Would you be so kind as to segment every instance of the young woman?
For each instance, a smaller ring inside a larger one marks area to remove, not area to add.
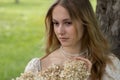
[[[65,61],[75,59],[79,59],[85,61],[88,66],[88,69],[91,73],[90,77],[89,75],[89,80],[119,80],[120,78],[120,61],[110,52],[109,47],[107,42],[103,36],[99,29],[99,25],[98,24],[91,5],[89,1],[90,0],[56,0],[56,1],[49,9],[47,13],[45,21],[46,25],[47,40],[46,47],[46,54],[43,58],[39,59],[40,58],[35,58],[30,61],[26,67],[25,72],[30,71],[36,72],[47,69],[51,64],[63,65]]]

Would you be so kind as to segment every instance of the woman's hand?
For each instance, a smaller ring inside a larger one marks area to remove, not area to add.
[[[88,71],[91,72],[92,65],[91,61],[85,58],[81,57],[76,57],[73,59],[80,60],[81,60],[85,62],[88,68]]]

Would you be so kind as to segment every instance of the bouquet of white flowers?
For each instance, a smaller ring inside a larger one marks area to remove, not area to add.
[[[90,73],[89,73],[86,65],[84,61],[78,60],[72,60],[74,61],[69,61],[65,62],[65,63],[62,68],[59,66],[54,64],[50,66],[50,67],[43,71],[36,73],[31,72],[23,73],[22,72],[21,76],[16,78],[15,80],[87,80],[88,76],[89,78]]]

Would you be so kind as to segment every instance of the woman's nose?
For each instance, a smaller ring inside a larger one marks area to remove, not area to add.
[[[58,29],[58,33],[63,35],[65,33],[65,29],[64,29],[63,25],[59,25]]]

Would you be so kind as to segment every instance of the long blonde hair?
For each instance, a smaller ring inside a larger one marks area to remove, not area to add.
[[[91,72],[91,80],[101,80],[107,63],[110,60],[108,56],[109,54],[110,53],[108,44],[106,40],[103,36],[99,28],[99,26],[96,19],[94,12],[90,3],[89,0],[56,0],[56,1],[49,9],[46,16],[45,20],[47,36],[46,51],[47,54],[45,55],[48,55],[53,51],[60,47],[60,43],[57,38],[54,32],[52,20],[52,14],[53,10],[56,5],[60,5],[64,7],[68,12],[73,22],[74,23],[78,21],[82,21],[82,23],[85,29],[84,28],[84,32],[82,40],[82,49],[88,48],[88,52],[89,56],[88,58],[92,63],[93,64]],[[77,30],[77,34],[79,32],[78,28]]]

